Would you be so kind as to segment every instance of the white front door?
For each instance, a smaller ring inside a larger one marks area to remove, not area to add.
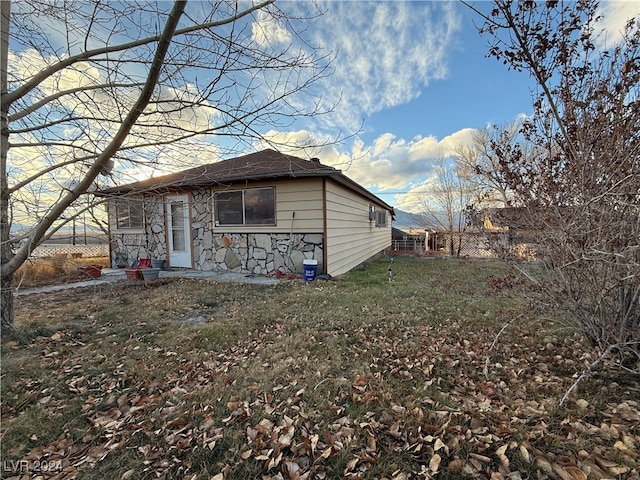
[[[169,265],[173,267],[183,267],[192,268],[191,252],[190,217],[189,212],[188,195],[175,195],[166,197],[167,205],[166,213],[168,233],[168,253]]]

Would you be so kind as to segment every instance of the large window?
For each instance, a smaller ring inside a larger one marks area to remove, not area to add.
[[[215,213],[215,225],[275,225],[275,188],[273,187],[220,192],[214,195]]]
[[[141,200],[132,200],[128,199],[126,200],[117,200],[116,205],[116,221],[117,229],[143,229],[143,204]]]

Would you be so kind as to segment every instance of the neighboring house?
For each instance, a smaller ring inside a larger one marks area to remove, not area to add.
[[[528,209],[524,207],[504,207],[502,208],[488,208],[481,211],[481,218],[484,229],[493,232],[528,232],[534,230],[535,221],[531,219],[531,216]]]
[[[112,266],[124,266],[139,258],[165,259],[167,266],[207,270],[243,271],[264,275],[280,272],[303,272],[303,260],[317,260],[319,271],[335,276],[342,274],[380,254],[391,247],[391,227],[393,208],[334,168],[322,164],[316,158],[308,160],[270,150],[258,152],[179,172],[101,191],[99,195],[107,197]]]
[[[534,260],[538,255],[538,247],[536,238],[539,234],[540,228],[535,219],[530,210],[524,207],[506,207],[502,208],[488,208],[481,211],[479,216],[480,228],[490,240],[493,252],[499,252],[500,256],[508,255],[521,260]]]

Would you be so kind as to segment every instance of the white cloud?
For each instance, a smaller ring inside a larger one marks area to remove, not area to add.
[[[39,84],[39,88],[48,96],[60,91],[77,88],[85,88],[94,84],[100,77],[98,70],[92,67],[87,62],[77,62],[71,67],[67,68],[56,74],[49,77]],[[34,49],[28,49],[21,52],[17,56],[14,52],[9,52],[9,60],[8,64],[10,73],[17,79],[26,79],[36,75],[45,68],[60,61],[58,57],[43,57],[42,54]]]
[[[321,84],[321,92],[327,104],[338,104],[335,113],[324,120],[351,131],[357,129],[364,117],[409,102],[419,96],[421,92],[431,81],[444,78],[447,74],[446,57],[454,40],[454,34],[460,27],[460,20],[455,11],[455,7],[447,2],[329,2],[322,4],[328,11],[314,23],[315,36],[311,41],[337,54],[332,66],[336,71]]]
[[[447,74],[447,56],[460,25],[455,6],[447,2],[344,2],[321,3],[327,14],[317,18],[308,34],[316,36],[309,41],[336,53],[335,73],[319,83],[314,100],[322,95],[326,105],[338,104],[334,114],[313,119],[324,123],[319,128],[332,132],[341,129],[347,133],[355,132],[365,117],[413,101],[432,81],[445,78]],[[385,191],[408,190],[419,187],[432,171],[436,158],[449,155],[455,144],[469,140],[471,129],[465,129],[441,139],[430,137],[400,138],[386,132],[366,144],[358,138],[347,147],[331,144],[329,137],[304,130],[289,132],[270,132],[265,135],[277,143],[280,150],[309,158],[317,156],[323,163],[334,166],[365,187]],[[171,165],[184,169],[184,161],[203,163],[215,161],[218,154],[211,145],[208,150],[198,143],[192,147],[201,151],[196,160],[191,154],[192,150],[168,147],[160,152],[142,149],[137,158],[157,158],[159,165]],[[291,34],[264,12],[259,12],[251,28],[253,39],[257,44],[286,45],[293,41]],[[74,70],[56,79],[67,87],[104,82],[101,72],[88,65],[78,64]],[[162,92],[163,99],[176,99],[152,113],[148,109],[143,120],[151,125],[156,123],[162,108],[169,110],[179,105],[181,99],[191,99],[190,85],[177,86]],[[195,110],[185,109],[171,120],[176,126],[194,126],[205,127],[215,113],[214,109],[209,107]],[[136,126],[127,142],[171,134],[170,126],[147,128]],[[96,148],[109,139],[115,124],[108,128],[92,123],[86,131],[95,135],[87,145]],[[101,113],[115,121],[118,117],[113,96],[95,92],[93,99],[102,106]],[[38,72],[48,60],[34,53],[25,64],[31,74]],[[155,171],[138,167],[123,172],[129,181],[151,176]],[[76,101],[71,107],[78,115],[91,113],[85,104]],[[135,99],[138,92],[130,91],[125,94],[130,105]],[[58,84],[44,87],[54,92],[62,87]],[[307,146],[324,143],[328,146],[312,149]]]
[[[602,16],[600,26],[604,28],[606,33],[599,37],[597,44],[602,49],[611,47],[619,42],[622,38],[627,21],[631,18],[640,16],[640,2],[633,0],[614,0],[610,1],[601,2],[598,13]]]
[[[161,148],[149,147],[138,152],[138,158],[147,157],[150,161],[141,163],[129,164],[123,164],[116,173],[117,177],[116,183],[121,184],[143,180],[164,175],[192,167],[197,164],[206,164],[218,162],[220,158],[220,151],[214,144],[204,141],[196,141],[192,139],[187,141],[166,145]]]
[[[266,44],[285,44],[290,43],[292,39],[291,34],[288,30],[279,24],[274,17],[265,10],[260,10],[257,15],[257,19],[252,25],[252,33],[253,39],[258,45],[262,46]]]
[[[434,180],[432,175],[424,180],[410,186],[405,193],[393,195],[394,200],[392,203],[395,209],[416,213],[418,213],[424,210],[425,199],[433,185]]]
[[[442,139],[438,139],[432,136],[426,137],[416,137],[410,140],[398,138],[388,132],[375,139],[369,148],[360,142],[354,146],[352,153],[352,165],[345,173],[359,183],[367,187],[375,187],[382,191],[389,190],[406,189],[420,182],[426,177],[430,176],[435,163],[441,158],[450,157],[457,147],[464,145],[469,145],[472,140],[473,129],[467,128],[454,133]]]
[[[59,100],[61,106],[83,121],[68,124],[61,132],[52,129],[51,135],[62,133],[63,138],[68,139],[67,146],[41,147],[48,155],[34,153],[33,149],[21,147],[11,148],[13,162],[25,164],[22,158],[33,157],[28,169],[21,168],[21,173],[16,179],[24,178],[43,166],[41,159],[46,158],[60,162],[69,160],[79,154],[83,156],[100,152],[113,137],[120,125],[120,121],[135,102],[139,93],[138,88],[118,88],[115,93],[106,88],[90,89],[92,87],[109,84],[102,71],[85,62],[79,62],[49,77],[42,82],[35,94],[38,98],[50,96],[62,91],[80,88],[88,89],[78,95],[64,95]],[[203,131],[210,127],[217,112],[215,108],[198,100],[198,93],[192,84],[174,86],[156,92],[160,102],[150,103],[124,142],[123,147],[127,148],[137,145],[147,145],[155,141],[164,142],[169,138],[182,135],[186,132]],[[202,139],[180,142],[175,148],[164,146],[159,149],[141,148],[135,153],[124,153],[129,159],[143,161],[147,158],[153,159],[152,164],[174,170],[195,164],[211,157],[202,153]],[[9,52],[10,73],[13,78],[24,79],[30,78],[49,65],[60,61],[56,56],[45,57],[34,49],[28,49],[17,54]],[[217,149],[207,142],[206,147],[214,156]],[[31,138],[30,143],[38,143],[38,138]],[[63,175],[62,170],[57,170],[57,175]],[[74,171],[74,176],[82,173]]]
[[[376,156],[380,155],[389,149],[392,144],[393,140],[396,137],[390,133],[385,133],[376,139],[373,144],[372,149],[372,155]]]
[[[434,137],[416,137],[410,140],[399,138],[390,133],[385,133],[374,139],[371,145],[366,145],[360,138],[354,141],[349,151],[342,151],[338,145],[332,144],[312,149],[308,145],[321,144],[329,139],[304,130],[289,132],[270,131],[266,136],[280,151],[306,158],[318,157],[322,163],[342,170],[344,174],[364,187],[377,190],[379,193],[403,191],[395,196],[397,208],[408,209],[415,204],[420,192],[424,193],[426,184],[433,175],[433,170],[439,159],[450,157],[456,148],[462,145],[471,145],[474,129],[466,128],[439,140]],[[255,146],[259,148],[268,148],[268,143]]]

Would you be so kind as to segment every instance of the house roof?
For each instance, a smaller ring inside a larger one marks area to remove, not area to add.
[[[316,158],[308,160],[276,151],[271,149],[265,150],[213,163],[200,166],[174,173],[106,189],[96,193],[101,196],[123,195],[152,192],[161,193],[173,191],[180,189],[208,186],[224,186],[239,182],[248,182],[275,179],[321,177],[330,177],[334,180],[355,191],[393,212],[393,208],[363,187],[347,177],[339,170],[323,164]]]
[[[485,217],[490,220],[493,227],[499,228],[503,228],[507,227],[517,229],[531,228],[534,223],[531,218],[531,214],[528,208],[522,207],[506,207],[502,208],[490,208],[485,210]]]

